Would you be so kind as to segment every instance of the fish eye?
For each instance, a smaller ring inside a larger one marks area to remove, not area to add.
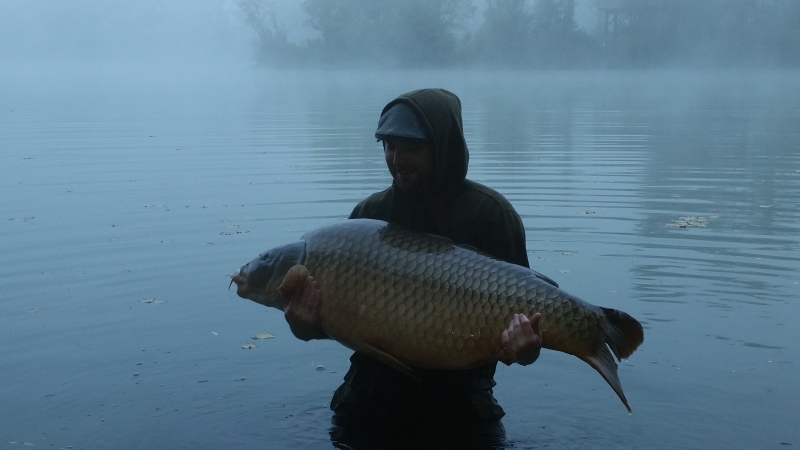
[[[270,254],[271,253],[267,252],[263,254],[262,254],[260,258],[263,261],[265,261],[269,259],[270,258]]]

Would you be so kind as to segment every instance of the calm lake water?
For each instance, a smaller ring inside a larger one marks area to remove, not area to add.
[[[547,350],[533,367],[498,367],[496,395],[508,413],[504,420],[512,448],[746,449],[800,447],[800,349],[800,73],[721,72],[489,73],[431,72],[418,73],[272,72],[202,68],[18,67],[3,68],[0,98],[0,448],[145,449],[330,448],[328,401],[347,369],[350,352],[335,342],[301,342],[292,336],[281,314],[237,297],[228,287],[230,273],[265,249],[297,239],[304,232],[345,218],[358,201],[390,183],[379,146],[372,137],[381,107],[398,94],[419,87],[446,87],[461,96],[471,165],[468,177],[496,188],[513,203],[525,221],[531,266],[592,303],[624,310],[644,323],[645,343],[618,371],[634,414],[629,415],[599,374],[576,358]],[[250,338],[265,329],[276,338],[258,341]]]

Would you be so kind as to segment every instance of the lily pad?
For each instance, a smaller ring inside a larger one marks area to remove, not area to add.
[[[265,339],[270,339],[275,337],[274,335],[266,331],[262,331],[262,332],[255,334],[257,335],[252,336],[252,339],[256,339],[260,340]]]
[[[144,299],[140,299],[139,301],[143,303],[156,304],[162,304],[167,303],[167,300],[152,298],[146,298]]]
[[[257,345],[253,343],[246,343],[242,345],[243,350],[244,349],[251,349],[257,347]]]

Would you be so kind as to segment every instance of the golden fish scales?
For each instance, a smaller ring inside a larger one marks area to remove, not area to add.
[[[549,284],[530,269],[497,260],[443,238],[409,231],[380,221],[362,219],[350,220],[310,232],[299,242],[268,251],[246,265],[234,277],[239,295],[269,306],[280,307],[278,288],[292,292],[310,272],[316,279],[323,294],[320,313],[322,328],[330,337],[356,351],[362,352],[413,377],[413,368],[434,369],[466,369],[494,360],[513,362],[513,354],[502,345],[500,336],[515,313],[542,314],[543,347],[575,355],[599,371],[629,409],[617,375],[616,365],[609,349],[619,358],[627,358],[643,340],[642,325],[624,312],[592,305]]]

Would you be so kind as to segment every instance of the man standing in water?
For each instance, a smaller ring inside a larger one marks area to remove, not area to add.
[[[357,205],[349,217],[377,219],[398,224],[412,230],[444,236],[458,244],[470,246],[501,260],[528,267],[524,229],[520,217],[504,197],[490,188],[466,179],[468,164],[468,152],[463,133],[460,100],[453,93],[440,89],[424,89],[403,94],[384,107],[375,136],[383,143],[384,155],[394,183],[387,189],[374,194]],[[491,448],[504,446],[506,432],[501,422],[504,412],[492,395],[496,362],[466,370],[413,370],[419,381],[414,380],[357,351],[351,358],[351,367],[332,399],[331,408],[334,412],[332,436],[334,440],[352,446],[416,445],[420,442],[458,448]],[[304,340],[328,338],[319,327],[319,306],[325,295],[310,275],[303,290],[284,300],[286,317],[294,334]],[[513,351],[517,363],[528,366],[538,358],[542,343],[539,313],[528,318],[518,313],[498,339]]]

